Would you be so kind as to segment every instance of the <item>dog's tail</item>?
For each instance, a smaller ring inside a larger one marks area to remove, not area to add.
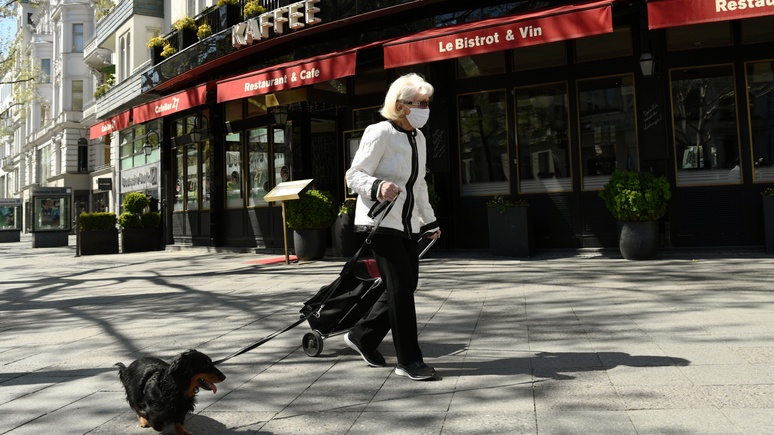
[[[120,362],[117,363],[113,365],[117,367],[118,367],[119,373],[119,379],[123,382],[125,370],[128,368],[122,363]]]

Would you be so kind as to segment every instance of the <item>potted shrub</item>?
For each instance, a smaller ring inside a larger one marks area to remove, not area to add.
[[[528,201],[521,199],[510,200],[501,195],[496,195],[486,203],[488,218],[490,249],[491,253],[496,256],[529,257],[534,254],[534,238],[532,234],[532,219]]]
[[[618,170],[613,172],[608,182],[599,193],[609,211],[618,222],[618,230],[619,248],[624,258],[631,260],[642,260],[652,258],[656,255],[659,245],[659,231],[658,220],[666,214],[668,201],[671,197],[670,185],[664,176],[656,177],[648,172]]]
[[[259,0],[251,0],[246,2],[244,8],[244,18],[247,19],[255,17],[267,11],[263,6],[261,6]]]
[[[93,212],[79,214],[79,255],[118,254],[119,250],[117,222],[116,214],[111,212]]]
[[[197,32],[197,38],[200,40],[204,39],[212,35],[212,30],[210,26],[210,25],[206,24],[206,23],[199,26]]]
[[[770,254],[774,253],[774,188],[766,188],[761,192],[763,205],[764,231],[765,237],[765,252]]]
[[[296,255],[300,261],[316,260],[324,257],[326,245],[326,238],[325,231],[336,219],[337,213],[334,203],[333,196],[330,192],[312,189],[302,193],[299,199],[285,202],[286,216],[288,227],[294,230],[294,246]]]
[[[160,249],[161,231],[160,222],[161,220],[159,211],[143,213],[150,203],[150,198],[145,194],[138,192],[132,192],[125,197],[123,205],[124,211],[118,218],[118,222],[121,228],[121,249],[122,253],[151,251]]]
[[[163,59],[162,52],[165,47],[165,40],[159,36],[155,36],[150,39],[147,45],[150,51],[150,57],[153,65],[160,63]]]
[[[171,27],[177,32],[178,45],[177,50],[181,51],[190,46],[196,43],[198,27],[194,19],[186,16],[176,20]]]
[[[337,217],[333,225],[332,242],[334,256],[345,257],[351,257],[357,252],[358,246],[357,238],[354,229],[354,216],[356,203],[356,199],[352,198],[348,198],[339,206]]]

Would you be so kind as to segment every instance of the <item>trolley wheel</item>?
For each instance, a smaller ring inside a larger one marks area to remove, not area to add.
[[[321,334],[317,331],[313,331],[308,333],[303,336],[302,345],[305,352],[308,356],[313,357],[319,356],[322,352],[323,348],[323,339]]]

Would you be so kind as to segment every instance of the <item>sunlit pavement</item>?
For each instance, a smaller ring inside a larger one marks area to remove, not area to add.
[[[420,339],[426,362],[437,369],[439,381],[415,382],[393,374],[395,359],[390,337],[380,346],[389,367],[372,369],[337,336],[327,338],[320,357],[306,356],[300,338],[310,330],[305,323],[258,348],[219,365],[227,377],[215,394],[203,390],[185,426],[195,434],[287,434],[291,433],[410,434],[496,433],[557,434],[774,434],[774,257],[755,249],[709,249],[692,251],[664,250],[655,261],[629,262],[613,251],[542,251],[532,259],[494,258],[484,251],[434,253],[422,261],[420,287],[416,295]],[[275,256],[190,250],[75,257],[74,246],[32,249],[27,236],[21,242],[0,244],[0,434],[153,434],[153,429],[142,429],[126,401],[113,364],[149,355],[169,360],[191,347],[218,359],[298,320],[301,304],[336,277],[344,262],[341,258],[287,265]]]

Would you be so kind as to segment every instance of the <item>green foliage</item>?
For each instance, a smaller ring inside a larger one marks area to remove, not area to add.
[[[97,0],[95,5],[96,9],[96,19],[99,20],[108,15],[115,5],[114,0]]]
[[[599,193],[605,204],[616,220],[624,222],[647,221],[657,220],[666,214],[667,202],[671,197],[670,185],[664,176],[656,177],[648,172],[624,171],[615,171],[608,182]]]
[[[502,195],[495,195],[492,199],[486,202],[486,206],[494,208],[500,213],[505,213],[506,209],[510,208],[521,207],[528,207],[529,205],[527,201],[523,199],[514,199],[516,200],[507,199]]]
[[[105,81],[100,85],[98,87],[94,95],[95,98],[98,98],[105,94],[115,83],[114,74],[108,73],[105,77]]]
[[[347,198],[339,207],[338,212],[338,216],[341,216],[349,214],[354,214],[356,205],[356,200],[352,198]]]
[[[266,9],[262,6],[260,4],[258,0],[251,0],[246,3],[244,7],[244,18],[251,18],[266,12]]]
[[[121,228],[142,228],[142,215],[137,213],[127,212],[122,212],[118,219],[118,222]]]
[[[84,232],[89,231],[115,229],[117,221],[116,214],[111,212],[94,212],[90,213],[81,213],[79,217],[80,231]]]
[[[762,190],[761,195],[764,196],[774,196],[774,188],[770,187]]]
[[[237,0],[218,0],[217,2],[217,6],[232,5],[237,5]]]
[[[192,30],[196,32],[198,28],[194,19],[190,17],[182,17],[174,22],[172,26],[173,30],[179,31],[184,29],[188,29]]]
[[[440,198],[437,194],[434,187],[434,183],[427,183],[428,191],[429,201],[436,217],[438,214],[438,209],[440,202]]]
[[[335,221],[337,214],[333,196],[329,191],[309,190],[301,194],[300,199],[287,201],[285,205],[288,227],[295,229],[323,229],[329,226]]]
[[[165,58],[174,55],[177,51],[177,49],[170,44],[169,43],[165,43],[164,47],[160,55]]]
[[[150,212],[142,214],[141,218],[142,228],[155,228],[160,226],[161,220],[161,216],[159,212]]]
[[[209,24],[203,24],[198,27],[197,34],[197,36],[199,40],[206,38],[212,35],[212,30]]]
[[[138,214],[142,214],[145,208],[150,204],[150,199],[143,193],[137,192],[133,192],[126,195],[123,202],[123,209],[127,212]]]

